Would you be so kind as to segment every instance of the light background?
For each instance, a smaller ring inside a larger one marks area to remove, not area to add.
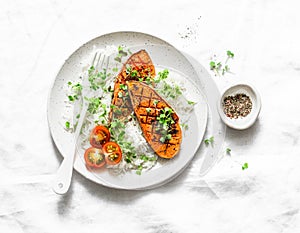
[[[300,163],[300,108],[299,104],[300,70],[300,26],[299,3],[295,1],[266,0],[184,1],[49,1],[0,1],[0,232],[137,232],[162,233],[179,232],[282,233],[294,233],[300,230],[300,172],[298,168]],[[233,74],[220,77],[211,76],[221,90],[236,82],[248,82],[254,84],[261,94],[263,106],[259,119],[253,127],[242,132],[228,129],[224,147],[231,147],[231,156],[227,155],[203,178],[198,176],[199,167],[192,163],[182,175],[167,185],[150,191],[126,191],[114,190],[97,185],[75,173],[71,190],[67,196],[61,197],[52,192],[49,183],[62,159],[52,143],[48,128],[46,112],[49,89],[61,65],[74,50],[91,39],[105,33],[124,30],[145,32],[162,38],[195,58],[208,69],[210,58],[215,55],[222,60],[228,48],[235,53],[235,59],[229,63]],[[240,166],[247,161],[250,167],[243,171]]]

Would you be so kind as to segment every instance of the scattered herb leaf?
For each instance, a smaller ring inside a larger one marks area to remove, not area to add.
[[[197,102],[189,101],[188,99],[187,103],[190,105],[195,105],[196,103]]]
[[[211,137],[204,140],[204,143],[207,145],[215,143],[214,142],[214,138],[212,135]]]
[[[71,102],[75,100],[73,96],[68,96],[69,101],[71,101]]]
[[[234,58],[234,53],[233,53],[229,50],[228,49],[227,54],[228,58]]]
[[[179,125],[181,125],[181,126],[184,130],[188,130],[188,124],[184,123],[183,123]]]
[[[164,69],[162,72],[158,72],[158,76],[155,77],[154,80],[155,83],[158,83],[163,80],[167,79],[169,74],[169,70],[168,69]]]
[[[70,129],[70,122],[68,121],[66,121],[65,124],[66,129]]]
[[[123,47],[122,46],[118,46],[118,53],[116,57],[115,56],[114,60],[121,63],[123,57],[126,57],[128,54],[129,53],[125,52]]]
[[[125,90],[127,90],[127,85],[125,84],[120,84],[120,89]]]
[[[248,163],[244,163],[242,167],[242,170],[244,170],[248,168]]]

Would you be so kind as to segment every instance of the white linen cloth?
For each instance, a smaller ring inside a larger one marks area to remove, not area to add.
[[[201,1],[197,0],[187,1],[65,1],[16,1],[0,0],[0,108],[0,233],[39,232],[142,232],[156,233],[199,232],[261,233],[299,232],[300,226],[300,157],[299,153],[300,123],[299,93],[300,81],[300,26],[299,3],[294,0],[283,1],[251,0]],[[47,99],[50,87],[61,65],[72,52],[87,41],[97,36],[113,31],[141,31],[162,38],[195,58],[208,69],[211,56],[223,61],[227,50],[233,51],[236,57],[228,63],[233,73],[218,77],[210,73],[220,90],[236,82],[248,82],[254,84],[261,94],[263,106],[259,118],[252,128],[242,131],[228,129],[224,147],[232,149],[231,155],[227,155],[204,177],[198,176],[200,168],[196,158],[178,178],[159,188],[145,191],[126,191],[110,189],[93,183],[75,172],[71,188],[67,196],[58,196],[52,192],[50,182],[62,159],[52,142],[47,123]],[[243,171],[241,167],[246,161],[250,167]]]

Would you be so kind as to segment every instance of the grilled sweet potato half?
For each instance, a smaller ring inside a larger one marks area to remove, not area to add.
[[[128,94],[126,83],[126,81],[133,80],[142,80],[153,79],[155,76],[155,68],[153,64],[151,59],[148,54],[145,50],[141,50],[131,55],[123,66],[115,81],[113,97],[112,98],[112,106],[109,117],[110,122],[113,118],[118,119],[125,119],[130,115],[133,110]]]
[[[177,154],[180,149],[180,145],[182,140],[182,134],[181,129],[179,123],[179,118],[175,112],[167,102],[152,88],[148,85],[142,82],[136,81],[127,81],[127,87],[132,106],[145,138],[148,143],[152,148],[157,155],[163,158],[173,158]]]

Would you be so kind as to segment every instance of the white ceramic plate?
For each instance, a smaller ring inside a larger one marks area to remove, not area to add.
[[[68,80],[77,81],[82,71],[83,66],[89,64],[96,50],[106,51],[107,54],[111,53],[112,47],[125,46],[133,52],[144,49],[148,52],[155,66],[156,67],[169,69],[170,71],[185,83],[188,90],[185,95],[186,98],[197,102],[192,113],[188,123],[189,128],[183,135],[180,153],[170,160],[159,159],[157,165],[150,170],[138,175],[134,172],[129,172],[119,175],[113,175],[108,169],[104,169],[100,172],[95,173],[91,171],[86,167],[81,154],[77,154],[74,165],[74,168],[85,177],[95,182],[109,187],[123,189],[143,189],[152,188],[162,184],[176,176],[187,166],[194,156],[202,141],[206,128],[208,111],[207,102],[205,96],[195,83],[199,80],[197,73],[184,55],[175,48],[166,42],[154,36],[136,32],[117,32],[98,37],[88,42],[75,51],[65,62],[58,74],[51,89],[48,101],[48,121],[50,130],[55,143],[62,156],[70,156],[70,143],[73,143],[73,135],[64,129],[64,121],[63,116],[65,109],[66,92],[62,88]]]

